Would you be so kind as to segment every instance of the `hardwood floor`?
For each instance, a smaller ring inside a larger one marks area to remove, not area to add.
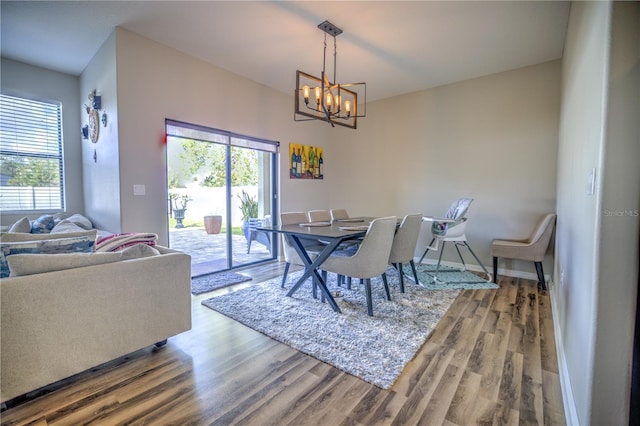
[[[48,393],[8,409],[1,414],[2,424],[65,425],[97,424],[166,425],[384,425],[565,424],[557,365],[549,296],[531,281],[502,277],[499,290],[463,290],[423,347],[406,367],[397,383],[389,390],[383,390],[292,349],[201,305],[201,300],[215,295],[211,293],[193,297],[193,330],[170,339],[164,349],[147,348],[51,387]],[[242,287],[282,274],[282,264],[277,263],[240,271],[255,278],[238,286]]]

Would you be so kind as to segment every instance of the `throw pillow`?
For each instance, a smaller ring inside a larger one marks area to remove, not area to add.
[[[67,219],[63,219],[55,225],[51,231],[51,234],[65,233],[72,232],[82,232],[87,231],[75,223]]]
[[[54,219],[52,215],[42,215],[31,224],[31,233],[36,234],[41,234],[50,232],[54,225]]]
[[[82,252],[89,253],[94,251],[95,237],[81,236],[82,237],[61,238],[57,239],[14,242],[0,242],[0,278],[4,278],[9,276],[10,272],[8,265],[7,258],[12,255],[29,253],[52,254],[65,253]]]
[[[69,217],[65,219],[68,221],[74,223],[80,227],[86,230],[89,230],[93,228],[93,225],[91,221],[86,217],[80,214],[74,214]]]
[[[23,218],[14,223],[9,229],[8,232],[11,233],[30,233],[31,231],[31,224],[30,220],[26,217],[23,217]]]
[[[8,257],[7,259],[10,271],[10,276],[22,276],[89,266],[111,263],[123,260],[135,259],[158,255],[161,254],[152,247],[142,244],[140,244],[126,249],[120,252],[92,253],[42,254],[16,254]]]

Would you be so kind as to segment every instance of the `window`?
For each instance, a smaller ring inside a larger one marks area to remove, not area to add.
[[[54,210],[64,210],[64,190],[61,121],[61,105],[57,103],[27,99],[0,94],[0,211],[4,212]]]

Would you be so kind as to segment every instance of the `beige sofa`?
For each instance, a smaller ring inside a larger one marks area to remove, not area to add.
[[[31,275],[10,277],[0,280],[1,314],[0,369],[1,402],[6,401],[150,345],[162,345],[168,338],[191,328],[190,255],[157,246],[160,255]]]

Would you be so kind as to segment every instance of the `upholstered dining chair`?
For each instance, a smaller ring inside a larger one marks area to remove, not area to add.
[[[289,270],[292,264],[300,266],[304,266],[304,263],[293,246],[288,241],[283,234],[283,252],[286,264],[281,285],[282,288],[284,288]],[[280,225],[290,225],[304,223],[308,221],[307,213],[303,212],[284,212],[280,214]],[[312,253],[321,251],[324,247],[314,240],[301,240],[307,252]]]
[[[420,283],[419,282],[414,261],[413,260],[422,221],[422,214],[411,214],[405,216],[395,234],[389,258],[389,263],[393,265],[398,271],[400,279],[400,290],[404,294],[404,284],[403,263],[409,263],[413,273],[416,284]]]
[[[331,220],[333,221],[341,219],[348,219],[349,215],[346,209],[331,209],[330,212]]]
[[[543,271],[542,262],[551,240],[556,222],[556,213],[548,213],[539,221],[530,237],[524,240],[508,240],[496,239],[492,241],[491,249],[493,258],[493,281],[496,282],[498,263],[498,258],[504,258],[533,261],[535,266],[539,282],[543,290],[546,290],[546,282]]]
[[[331,217],[330,212],[329,210],[312,210],[308,212],[308,218],[310,222],[329,222],[331,221]]]
[[[332,255],[321,265],[323,271],[333,272],[343,276],[364,279],[368,315],[373,316],[373,311],[371,289],[371,278],[382,275],[387,299],[391,299],[385,271],[387,267],[397,223],[397,217],[389,217],[374,219],[370,224],[366,234],[355,254],[347,257]]]

